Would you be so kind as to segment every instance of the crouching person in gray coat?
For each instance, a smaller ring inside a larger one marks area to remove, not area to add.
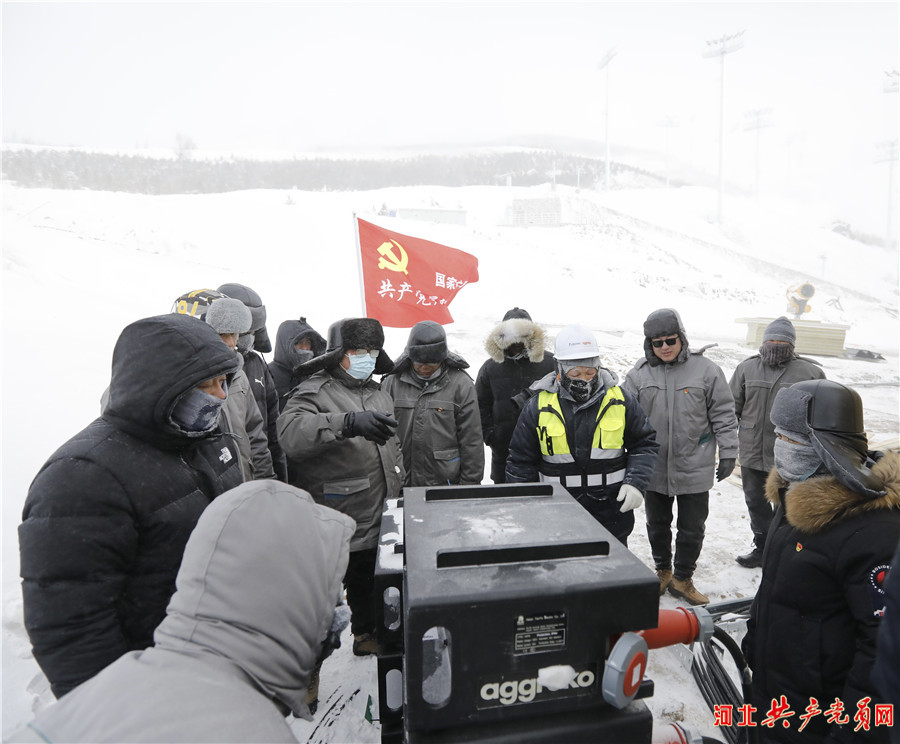
[[[353,652],[357,655],[375,654],[377,650],[374,574],[382,515],[385,499],[398,498],[404,477],[403,462],[397,437],[393,400],[372,378],[372,374],[385,374],[393,370],[393,362],[383,350],[384,334],[380,322],[370,318],[351,318],[333,324],[329,330],[327,352],[296,368],[301,376],[310,375],[293,392],[277,421],[279,439],[288,458],[288,470],[291,484],[309,491],[317,502],[347,514],[356,521],[357,528],[352,540],[349,564],[344,582],[351,613],[351,628],[354,635]]]
[[[34,720],[7,740],[14,742],[296,742],[284,716],[310,717],[305,700],[309,677],[324,649],[332,648],[337,603],[355,524],[349,517],[315,504],[308,493],[273,480],[247,482],[218,497],[202,514],[188,542],[177,578],[177,589],[154,636],[154,646],[129,653],[40,713]]]

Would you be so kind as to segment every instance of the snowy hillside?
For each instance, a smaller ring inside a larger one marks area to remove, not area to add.
[[[846,345],[883,354],[883,362],[819,357],[828,377],[853,386],[862,394],[871,442],[897,438],[900,336],[897,252],[855,243],[831,231],[829,217],[786,205],[728,199],[723,226],[715,224],[715,192],[697,188],[597,192],[564,188],[401,188],[355,193],[255,191],[203,196],[148,196],[107,192],[29,190],[2,184],[3,369],[2,568],[3,645],[2,734],[9,734],[52,698],[32,658],[22,625],[16,530],[29,481],[52,451],[98,415],[100,394],[107,385],[112,347],[123,326],[139,317],[168,312],[175,297],[188,290],[237,281],[257,289],[268,309],[268,330],[272,338],[281,320],[303,316],[323,334],[333,320],[362,313],[352,214],[396,231],[449,245],[478,256],[480,280],[464,288],[450,307],[455,322],[447,327],[451,347],[469,360],[474,373],[485,359],[483,338],[509,307],[522,306],[552,335],[564,324],[580,322],[597,331],[606,365],[622,378],[641,353],[641,324],[651,310],[669,306],[680,310],[692,348],[716,343],[706,354],[730,376],[737,363],[755,351],[743,345],[746,329],[736,318],[784,314],[786,287],[808,280],[817,287],[808,318],[848,324]],[[353,657],[347,642],[325,665],[317,721],[292,725],[300,740],[339,742],[379,741],[379,727],[364,720],[367,697],[377,698],[374,659]],[[746,551],[752,539],[741,489],[732,478],[713,489],[706,541],[694,582],[715,601],[754,594],[760,571],[738,567],[733,556]],[[713,736],[712,718],[691,678],[674,651],[652,651],[649,674],[657,684],[649,703],[656,719],[688,720]],[[510,227],[511,200],[559,198],[561,225],[554,227]],[[465,226],[377,216],[381,209],[428,207],[466,210]],[[631,549],[652,566],[640,512]],[[403,348],[408,330],[386,329],[388,352],[395,358]],[[675,607],[675,600],[666,596],[660,606]]]

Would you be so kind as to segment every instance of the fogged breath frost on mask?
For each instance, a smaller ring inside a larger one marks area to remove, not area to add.
[[[812,446],[788,442],[777,438],[774,447],[774,456],[775,466],[778,472],[787,481],[804,481],[816,473],[824,464],[816,451]]]
[[[193,388],[179,398],[172,411],[171,418],[173,422],[185,431],[194,432],[204,432],[211,431],[217,424],[220,413],[225,400],[208,394],[196,388]]]
[[[794,348],[791,344],[775,343],[763,343],[759,348],[759,353],[763,363],[769,366],[778,366],[785,363],[794,357]]]

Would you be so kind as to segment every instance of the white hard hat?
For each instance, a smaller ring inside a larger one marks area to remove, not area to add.
[[[571,360],[578,360],[599,357],[599,348],[594,334],[588,329],[578,324],[567,326],[561,329],[555,338],[555,358],[560,361]]]

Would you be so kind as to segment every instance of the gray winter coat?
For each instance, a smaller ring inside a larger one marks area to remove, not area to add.
[[[738,435],[741,466],[763,471],[770,471],[774,466],[774,425],[770,420],[771,408],[778,390],[800,381],[825,378],[824,372],[818,362],[800,357],[794,357],[785,364],[773,367],[764,363],[758,354],[743,361],[737,366],[729,384],[735,403],[735,410],[739,425]]]
[[[251,391],[249,380],[242,368],[234,377],[228,387],[226,402],[222,409],[226,429],[235,435],[240,455],[242,471],[245,481],[257,479],[271,479],[276,477],[274,470],[263,418]]]
[[[292,484],[309,491],[317,502],[347,514],[357,522],[357,529],[351,544],[351,552],[377,546],[384,500],[398,497],[404,477],[403,462],[398,438],[394,436],[382,447],[360,436],[345,438],[342,432],[346,412],[372,410],[394,415],[393,399],[374,380],[356,380],[338,366],[313,374],[295,389],[278,419],[278,435],[289,462]]]
[[[652,365],[647,358],[640,360],[626,375],[623,387],[637,397],[656,432],[656,439],[660,446],[658,457],[648,489],[671,496],[708,491],[714,483],[717,444],[720,458],[737,458],[738,450],[737,427],[733,398],[721,368],[698,353],[691,354],[686,336],[682,333],[682,351],[673,363]]]
[[[484,448],[479,410],[473,380],[464,370],[469,365],[460,357],[452,352],[444,362],[439,374],[428,380],[419,379],[414,373],[409,358],[404,354],[396,361],[395,372],[383,378],[382,387],[393,398],[395,415],[400,425],[398,431],[406,473],[405,486],[471,485],[480,484],[484,475]]]
[[[155,646],[129,653],[43,711],[34,720],[7,740],[18,742],[296,742],[284,718],[288,712],[309,719],[305,698],[307,685],[331,625],[348,559],[348,544],[355,526],[350,518],[314,504],[308,494],[274,480],[245,483],[216,499],[203,513],[187,545],[167,615],[154,634]]]

